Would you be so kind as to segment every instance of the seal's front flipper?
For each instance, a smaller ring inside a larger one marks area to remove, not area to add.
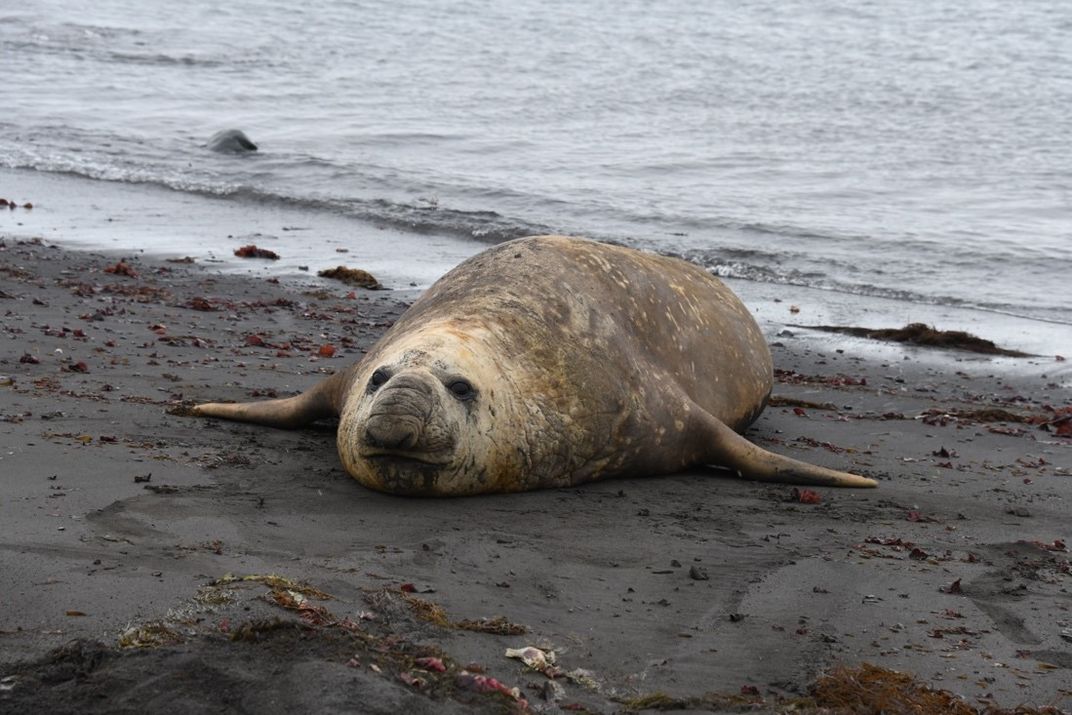
[[[866,488],[877,487],[877,482],[871,479],[810,464],[770,452],[755,445],[709,414],[702,410],[698,420],[698,437],[705,445],[703,461],[710,464],[730,468],[743,477],[751,480],[826,486]]]
[[[208,403],[192,407],[191,414],[198,416],[211,417],[258,424],[285,429],[294,429],[311,423],[317,420],[339,415],[351,372],[347,369],[322,381],[310,389],[294,397],[247,403]]]

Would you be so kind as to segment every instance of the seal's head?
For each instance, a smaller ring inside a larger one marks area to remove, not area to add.
[[[429,496],[456,495],[516,489],[503,479],[506,474],[517,474],[518,435],[514,427],[520,405],[510,397],[518,392],[489,342],[491,336],[482,330],[447,323],[422,329],[387,342],[362,362],[340,417],[338,450],[346,470],[365,486],[390,493]]]

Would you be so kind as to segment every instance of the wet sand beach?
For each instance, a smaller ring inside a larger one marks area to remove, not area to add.
[[[247,400],[295,393],[359,358],[414,297],[414,292],[354,290],[324,279],[226,275],[207,267],[136,256],[72,251],[7,236],[0,255],[0,712],[85,712],[495,712],[527,706],[532,710],[610,712],[674,703],[701,709],[748,705],[769,712],[806,697],[817,678],[834,667],[873,663],[958,695],[971,707],[1072,706],[1071,429],[1058,411],[1071,405],[1068,368],[1051,356],[1021,363],[910,347],[870,349],[866,340],[775,335],[776,397],[747,435],[773,451],[880,479],[877,491],[814,489],[741,481],[715,469],[514,495],[432,500],[393,497],[363,489],[341,470],[331,425],[291,432],[186,417],[182,406],[206,400]],[[526,645],[556,652],[560,675],[552,680],[503,653]]]

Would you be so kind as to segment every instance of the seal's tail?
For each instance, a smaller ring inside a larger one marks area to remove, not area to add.
[[[209,403],[197,405],[190,410],[190,414],[258,424],[285,429],[296,429],[318,420],[339,415],[341,408],[341,397],[345,392],[347,372],[340,372],[322,381],[310,389],[293,397],[246,403]]]
[[[770,452],[754,444],[735,432],[716,418],[703,411],[702,419],[702,431],[710,446],[705,461],[713,465],[723,466],[734,470],[742,477],[754,480],[809,485],[862,488],[872,488],[878,486],[875,480],[852,474],[814,465]]]

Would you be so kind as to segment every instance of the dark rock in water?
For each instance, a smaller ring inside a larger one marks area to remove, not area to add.
[[[255,152],[258,148],[241,130],[233,129],[219,131],[209,139],[206,146],[213,151],[221,153],[240,153]]]

